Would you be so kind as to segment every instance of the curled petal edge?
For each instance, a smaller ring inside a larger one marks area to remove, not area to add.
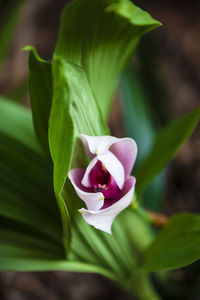
[[[94,157],[94,155],[101,154],[103,154],[108,151],[109,147],[118,140],[118,138],[110,136],[90,136],[82,134],[80,135],[83,143],[85,149],[87,153],[90,157]]]
[[[81,184],[81,180],[82,180],[85,169],[81,169],[77,168],[78,169],[73,169],[69,171],[68,176],[77,194],[85,203],[88,210],[98,210],[102,208],[104,204],[104,197],[103,193],[99,192],[94,193],[90,192],[88,192],[86,188],[84,188]]]
[[[137,153],[137,145],[135,141],[133,139],[129,138],[118,138],[111,136],[90,136],[82,134],[81,135],[81,139],[83,143],[85,149],[89,157],[92,158],[96,155],[98,155],[105,154],[108,150],[110,151],[117,157],[124,167],[125,173],[125,177],[129,175],[130,174],[136,159]]]
[[[82,179],[81,184],[85,186],[86,187],[90,188],[92,186],[90,181],[89,176],[90,172],[95,165],[97,163],[98,159],[97,157],[94,157],[91,161],[86,169]]]
[[[109,207],[104,209],[98,210],[88,210],[83,208],[79,210],[81,212],[82,216],[86,222],[90,225],[94,226],[97,229],[101,230],[110,234],[112,234],[111,229],[111,227],[115,217],[123,210],[129,206],[132,201],[134,192],[136,179],[132,176],[128,176],[125,182],[124,187],[122,191],[122,195],[121,199]]]

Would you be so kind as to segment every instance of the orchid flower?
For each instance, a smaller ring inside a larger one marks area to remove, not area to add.
[[[83,169],[78,168],[70,170],[68,176],[75,189],[76,193],[85,203],[87,209],[83,208],[79,209],[85,221],[89,224],[100,230],[107,232],[111,234],[111,228],[114,218],[131,203],[133,196],[136,179],[132,176],[130,174],[136,158],[137,152],[137,146],[134,140],[129,138],[118,138],[111,136],[90,136],[81,134],[81,137],[84,147],[91,160],[87,168]]]

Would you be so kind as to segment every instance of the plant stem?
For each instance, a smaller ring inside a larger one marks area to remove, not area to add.
[[[136,299],[141,300],[161,300],[161,299],[154,288],[148,275],[143,273],[135,273],[129,281],[127,285],[128,292],[132,295],[136,297]]]

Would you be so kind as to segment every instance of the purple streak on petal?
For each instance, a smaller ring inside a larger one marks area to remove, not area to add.
[[[120,161],[124,167],[125,171],[125,176],[131,175],[130,174],[132,169],[136,158],[137,152],[137,146],[134,140],[129,138],[123,138],[125,139],[121,139],[114,143],[113,143],[109,149]]]
[[[82,185],[81,182],[85,172],[85,169],[77,168],[75,169],[73,169],[69,171],[68,176],[74,187],[78,187],[81,190],[85,192],[92,192],[92,189],[90,188],[88,188]]]
[[[104,204],[101,209],[101,210],[107,208],[111,206],[119,200],[115,199],[104,199]]]

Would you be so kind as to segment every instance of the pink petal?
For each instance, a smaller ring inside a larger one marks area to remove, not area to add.
[[[89,191],[89,189],[82,186],[81,181],[83,177],[85,170],[86,169],[71,169],[73,170],[69,171],[68,176],[71,182],[74,187],[77,194],[85,203],[88,209],[91,210],[97,210],[101,209],[104,204],[104,195],[100,192],[98,192],[94,193]]]
[[[123,165],[121,163],[113,153],[109,151],[105,152],[107,153],[101,155],[97,155],[98,161],[99,159],[110,174],[114,179],[120,189],[122,189],[125,181],[125,173]]]
[[[118,139],[118,141],[112,144],[109,150],[120,160],[124,167],[125,171],[125,176],[130,175],[132,169],[136,159],[137,153],[137,145],[135,141],[133,139],[129,138],[124,138],[122,139]]]
[[[132,200],[135,186],[135,181],[136,183],[135,177],[129,176],[126,180],[124,187],[121,193],[121,197],[120,200],[115,203],[107,208],[99,210],[87,210],[83,208],[80,211],[85,221],[89,224],[100,230],[104,231],[111,234],[111,228],[114,218],[123,210],[130,205],[130,204]]]

